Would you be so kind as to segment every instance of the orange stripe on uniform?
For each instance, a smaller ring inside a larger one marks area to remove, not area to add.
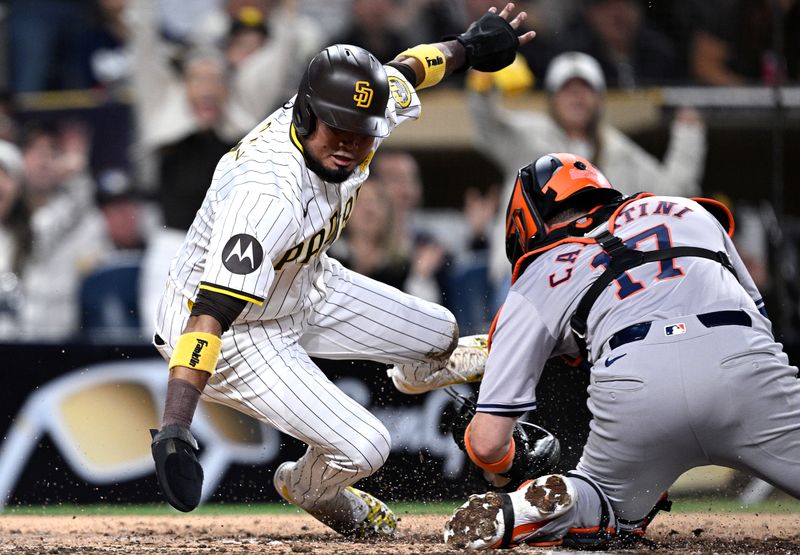
[[[555,519],[549,519],[540,522],[524,524],[514,528],[512,533],[511,546],[515,546],[518,541],[538,530]],[[525,542],[525,545],[536,547],[552,547],[561,545],[564,540],[558,539],[560,540],[536,542]],[[503,539],[500,539],[489,548],[492,549],[499,549]]]

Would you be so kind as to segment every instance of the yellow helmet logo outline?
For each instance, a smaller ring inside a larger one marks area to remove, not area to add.
[[[355,84],[355,93],[353,97],[357,107],[362,108],[369,108],[371,104],[373,96],[373,91],[368,81],[357,81]]]

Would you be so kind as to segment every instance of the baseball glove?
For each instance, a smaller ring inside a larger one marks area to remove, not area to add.
[[[499,490],[508,492],[514,491],[524,482],[552,472],[560,460],[560,443],[553,434],[541,427],[529,422],[518,420],[515,424],[512,437],[515,443],[515,455],[510,470],[499,475],[511,480]],[[477,407],[474,397],[466,397],[449,388],[444,389],[454,401],[442,414],[442,426],[445,431],[449,432],[460,449],[466,451],[464,437],[466,429],[476,412]]]

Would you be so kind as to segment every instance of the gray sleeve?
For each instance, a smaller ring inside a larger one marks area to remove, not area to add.
[[[550,356],[557,343],[545,325],[536,306],[523,295],[512,289],[507,297],[492,338],[492,346],[479,392],[477,412],[501,413],[505,412],[516,413],[531,410],[536,407],[535,389],[546,361]]]

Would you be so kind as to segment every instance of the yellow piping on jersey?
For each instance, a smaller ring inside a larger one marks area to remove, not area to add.
[[[198,289],[206,290],[218,293],[249,302],[259,306],[263,305],[264,300],[259,298],[242,293],[238,293],[225,289],[205,284],[201,284]]]
[[[297,136],[296,128],[293,123],[290,126],[290,136],[293,144],[298,148],[301,153],[304,153],[304,149]]]
[[[362,173],[365,172],[375,154],[375,150],[372,150],[364,160],[359,166],[359,168]]]

